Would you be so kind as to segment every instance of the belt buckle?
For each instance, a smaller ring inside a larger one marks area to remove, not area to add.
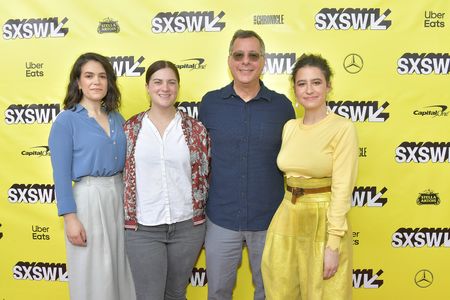
[[[294,204],[296,203],[297,198],[303,196],[304,194],[304,189],[302,188],[296,187],[293,189],[291,203]]]

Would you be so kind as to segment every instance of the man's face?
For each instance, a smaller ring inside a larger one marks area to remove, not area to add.
[[[264,57],[262,56],[260,44],[257,38],[253,37],[248,38],[239,38],[234,41],[231,54],[228,59],[228,64],[235,83],[242,84],[253,84],[258,82],[264,66]]]

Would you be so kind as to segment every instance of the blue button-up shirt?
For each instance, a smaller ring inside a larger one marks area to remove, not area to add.
[[[49,143],[57,201],[58,213],[60,215],[76,212],[76,206],[72,190],[72,181],[78,181],[85,176],[112,176],[122,171],[124,167],[126,146],[126,141],[123,129],[124,118],[117,112],[112,112],[108,115],[110,130],[110,135],[109,137],[103,129],[94,118],[90,118],[87,111],[82,105],[78,104],[74,110],[67,110],[60,113],[53,124],[51,130],[49,137]]]
[[[286,96],[267,89],[260,80],[261,88],[255,98],[246,102],[237,95],[233,88],[233,83],[219,90],[209,92],[203,97],[199,110],[199,120],[204,124],[208,131],[211,139],[211,161],[210,186],[206,208],[207,217],[214,223],[222,227],[233,230],[244,230],[255,231],[266,230],[275,212],[283,197],[284,191],[283,175],[277,167],[276,160],[281,144],[282,128],[288,120],[296,117],[290,100]]]

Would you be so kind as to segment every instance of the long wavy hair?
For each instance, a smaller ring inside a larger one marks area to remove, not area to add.
[[[107,79],[107,91],[106,95],[102,100],[102,106],[106,112],[116,111],[120,107],[121,95],[116,83],[117,77],[109,60],[100,54],[89,52],[81,55],[75,62],[70,73],[69,83],[67,87],[66,95],[63,102],[64,108],[66,110],[74,109],[77,104],[82,100],[83,94],[79,88],[78,81],[80,79],[82,67],[89,61],[95,61],[101,64],[106,73]]]

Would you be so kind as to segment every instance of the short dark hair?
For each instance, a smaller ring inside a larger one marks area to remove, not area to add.
[[[264,42],[260,36],[255,32],[251,30],[246,30],[238,29],[234,34],[230,42],[229,49],[229,55],[232,55],[233,45],[236,39],[245,38],[249,38],[253,37],[257,39],[258,40],[260,44],[261,54],[263,57],[265,54],[265,46]]]
[[[74,109],[77,104],[82,100],[83,94],[79,89],[78,80],[80,79],[82,67],[89,61],[95,61],[101,64],[106,73],[107,79],[107,91],[106,95],[102,101],[102,105],[106,112],[116,111],[120,106],[121,94],[116,83],[117,77],[109,60],[104,56],[97,53],[89,52],[79,56],[75,62],[70,73],[69,82],[63,104],[65,110]]]
[[[294,66],[292,70],[292,73],[291,78],[293,83],[295,84],[295,77],[298,70],[306,66],[315,67],[319,68],[322,72],[326,80],[326,82],[329,86],[331,83],[331,79],[333,75],[333,73],[326,59],[322,58],[322,56],[321,55],[309,54],[304,54],[299,57]]]
[[[151,77],[154,73],[162,69],[166,68],[170,68],[174,72],[178,82],[178,84],[180,83],[180,79],[179,72],[177,68],[172,62],[163,60],[159,60],[154,62],[147,68],[145,79],[146,80],[146,84],[148,84]]]

